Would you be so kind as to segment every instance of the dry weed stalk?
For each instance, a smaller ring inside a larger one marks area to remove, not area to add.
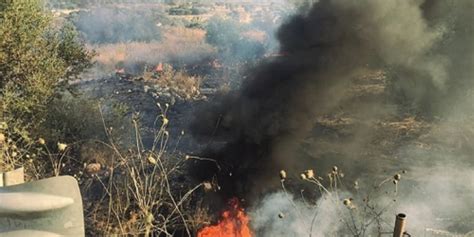
[[[0,171],[9,171],[19,167],[25,167],[26,170],[27,180],[34,179],[39,179],[52,176],[59,176],[67,161],[68,161],[72,158],[68,156],[69,150],[68,144],[57,142],[57,147],[54,149],[49,149],[48,145],[44,139],[40,138],[35,141],[28,137],[21,137],[14,135],[15,133],[10,131],[7,122],[0,122]]]
[[[179,61],[187,62],[191,60],[202,58],[215,54],[215,49],[205,42],[205,31],[198,29],[192,29],[176,27],[167,27],[163,29],[163,38],[161,41],[141,42],[119,43],[112,44],[90,45],[98,53],[94,59],[108,71],[113,71],[120,62],[128,64],[135,64],[139,62],[146,62],[156,64],[169,61],[169,59],[175,59]]]
[[[109,202],[106,208],[107,215],[104,217],[92,216],[96,222],[103,226],[106,234],[133,235],[139,235],[150,236],[154,235],[175,236],[173,231],[183,230],[187,236],[192,236],[193,229],[189,225],[189,210],[185,210],[192,195],[202,184],[191,187],[182,193],[183,188],[176,188],[177,184],[174,178],[181,172],[181,168],[186,159],[172,160],[168,152],[169,131],[167,131],[168,121],[166,115],[167,109],[160,106],[161,114],[157,120],[153,143],[149,150],[144,146],[140,131],[138,115],[134,116],[132,120],[135,132],[135,148],[124,151],[116,143],[106,128],[109,143],[105,145],[113,151],[115,157],[109,170],[108,180],[97,178],[106,194],[101,200]],[[102,212],[97,209],[97,213]]]
[[[323,184],[324,179],[316,174],[314,170],[306,170],[299,175],[300,179],[315,185],[320,197],[330,200],[333,204],[340,219],[352,236],[356,237],[369,236],[375,232],[378,237],[389,232],[383,231],[392,228],[392,223],[384,220],[382,216],[396,201],[398,190],[398,185],[401,179],[401,173],[406,173],[406,171],[401,171],[392,176],[388,177],[381,182],[368,189],[368,192],[363,194],[359,191],[360,187],[358,181],[354,181],[353,189],[354,197],[341,198],[342,195],[348,195],[348,193],[342,191],[350,191],[351,188],[346,187],[343,181],[344,174],[335,165],[327,175],[328,179],[328,185]],[[292,204],[297,214],[303,220],[310,219],[303,217],[304,213],[290,196],[285,184],[288,175],[286,171],[282,170],[280,174],[282,188],[288,199]],[[312,236],[315,220],[318,213],[316,211],[311,219],[312,219],[309,229],[309,236]],[[394,184],[394,191],[390,192],[384,189],[385,184]],[[304,202],[308,205],[302,192],[301,195]],[[316,207],[310,205],[309,208]]]

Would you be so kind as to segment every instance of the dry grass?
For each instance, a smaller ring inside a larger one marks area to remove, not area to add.
[[[163,30],[163,39],[159,42],[148,42],[150,43],[139,42],[108,44],[97,46],[91,46],[98,54],[95,59],[103,67],[108,70],[113,71],[118,63],[133,64],[143,62],[151,64],[157,64],[160,62],[166,62],[172,60],[186,62],[192,62],[208,56],[216,53],[213,47],[205,43],[205,31],[198,29],[191,29],[179,27],[168,27]]]
[[[167,107],[159,107],[161,112],[157,119],[156,126],[153,130],[155,136],[151,147],[144,147],[141,136],[138,115],[135,115],[132,123],[135,130],[135,145],[131,147],[119,145],[110,127],[106,126],[102,112],[102,122],[109,141],[89,140],[84,143],[67,144],[55,141],[48,141],[42,138],[34,140],[22,140],[11,135],[8,124],[0,121],[0,169],[8,171],[21,166],[25,167],[26,180],[34,180],[64,174],[72,175],[78,180],[83,198],[86,230],[88,235],[95,236],[125,235],[138,236],[179,236],[192,236],[205,223],[209,222],[206,209],[194,201],[195,191],[201,191],[202,184],[193,184],[186,175],[184,168],[186,160],[184,155],[176,155],[174,149],[168,152],[168,143],[170,136],[168,129]]]
[[[387,85],[385,72],[382,70],[376,70],[365,68],[357,71],[352,75],[353,79],[352,78],[352,83],[348,89],[348,94],[356,97],[379,96],[383,95],[385,93]]]
[[[54,146],[48,146],[48,142],[41,138],[34,140],[29,137],[18,137],[14,131],[13,133],[6,122],[0,122],[0,170],[4,172],[13,170],[20,167],[25,167],[25,179],[28,181],[54,176],[59,176],[65,168],[67,163],[71,163],[71,158],[69,155],[70,148],[67,144],[60,142],[56,142]]]
[[[178,96],[182,98],[187,100],[200,97],[200,92],[199,90],[201,81],[201,77],[189,75],[189,74],[182,70],[174,70],[171,65],[165,64],[163,67],[163,70],[159,75],[154,72],[149,71],[145,71],[143,76],[146,86],[150,86],[156,89],[160,90],[160,94],[167,93]]]
[[[430,125],[425,121],[415,117],[411,116],[409,117],[401,118],[394,121],[381,121],[376,124],[377,127],[386,134],[390,134],[390,137],[396,138],[411,137],[416,137],[421,135],[429,129],[430,129]]]
[[[201,224],[195,222],[197,216],[204,221],[205,211],[189,207],[193,193],[201,188],[202,184],[191,186],[190,182],[177,183],[176,178],[183,175],[184,157],[174,157],[168,150],[169,133],[167,129],[168,121],[166,114],[167,108],[163,108],[162,113],[158,118],[153,145],[147,149],[143,144],[140,132],[140,126],[137,118],[132,119],[135,130],[135,147],[126,150],[116,145],[112,137],[109,137],[109,143],[105,144],[113,154],[112,165],[107,169],[107,173],[101,176],[95,175],[93,179],[82,185],[85,190],[103,194],[89,200],[85,200],[86,206],[86,220],[89,224],[89,233],[96,235],[112,235],[110,234],[141,236],[176,236],[174,231],[180,231],[187,236],[191,236]]]

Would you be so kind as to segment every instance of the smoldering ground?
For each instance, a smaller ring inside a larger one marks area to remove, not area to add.
[[[472,110],[469,102],[472,86],[473,50],[472,1],[376,1],[320,0],[308,12],[294,16],[279,29],[278,36],[282,56],[260,64],[244,82],[240,90],[233,91],[200,112],[194,122],[193,133],[197,138],[211,140],[211,145],[200,155],[217,160],[218,167],[214,162],[196,162],[193,174],[199,179],[216,179],[221,188],[220,193],[224,197],[238,195],[254,201],[273,190],[279,185],[278,170],[284,169],[297,174],[305,169],[315,167],[322,170],[335,164],[343,166],[354,177],[378,177],[380,171],[403,168],[419,171],[409,179],[413,181],[405,191],[411,194],[401,201],[400,208],[407,207],[408,203],[422,203],[422,197],[449,186],[459,186],[456,179],[449,179],[448,184],[430,186],[423,195],[415,192],[424,182],[421,177],[431,175],[433,171],[424,167],[463,167],[472,170],[469,147],[453,148],[445,142],[425,143],[437,148],[420,154],[412,149],[427,137],[448,139],[471,138],[467,130],[454,135],[437,129],[443,126],[460,126],[469,129]],[[430,123],[418,132],[398,140],[388,148],[378,153],[373,144],[379,137],[392,135],[375,129],[377,121],[394,120],[414,116],[421,124]],[[348,132],[330,140],[316,152],[304,148],[324,134],[319,131],[321,117],[341,115],[356,121]],[[382,70],[385,76],[383,92],[374,97],[358,98],[348,91],[358,73],[365,70]],[[458,208],[449,215],[461,215],[462,208]],[[437,153],[436,163],[429,157]],[[458,204],[472,207],[472,203],[466,202]],[[462,118],[459,122],[453,123],[452,118]],[[454,156],[447,151],[456,151],[459,156]],[[334,153],[324,151],[333,146]],[[436,178],[451,175],[444,172]],[[469,193],[471,187],[462,186]]]

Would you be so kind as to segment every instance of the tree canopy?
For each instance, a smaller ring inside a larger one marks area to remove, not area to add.
[[[0,2],[0,114],[3,121],[17,124],[18,128],[31,128],[41,123],[47,105],[57,90],[69,80],[73,78],[90,65],[93,54],[85,49],[83,44],[77,38],[74,29],[71,25],[58,23],[44,10],[42,2],[38,0],[12,0]]]

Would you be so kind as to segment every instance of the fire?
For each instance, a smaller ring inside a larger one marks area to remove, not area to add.
[[[249,217],[246,215],[237,198],[233,198],[229,200],[228,206],[229,205],[228,209],[223,212],[220,219],[216,225],[210,226],[204,228],[199,231],[197,237],[250,237],[252,236],[249,225]]]
[[[163,72],[163,63],[160,62],[155,68],[155,71],[160,73]]]
[[[119,74],[124,74],[125,73],[125,69],[123,68],[118,68],[117,70],[116,68],[116,73]]]

